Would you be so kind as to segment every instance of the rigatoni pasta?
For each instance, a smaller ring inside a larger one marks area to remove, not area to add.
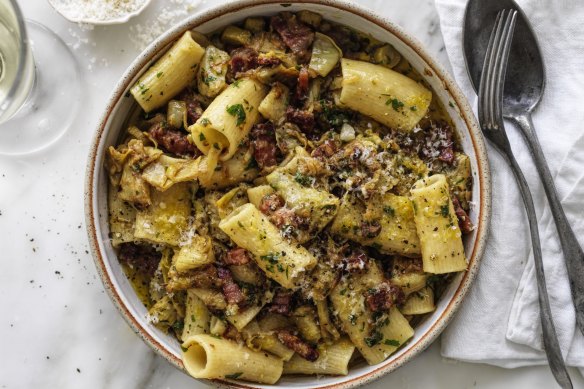
[[[428,89],[409,78],[395,71],[380,65],[343,58],[341,62],[343,74],[342,89],[340,96],[340,102],[347,107],[371,117],[386,126],[403,130],[411,130],[426,114],[432,99],[432,94]]]
[[[233,83],[214,99],[194,125],[188,128],[197,147],[204,153],[207,154],[214,149],[221,152],[220,157],[222,161],[229,160],[236,152],[240,143],[247,135],[259,116],[258,106],[266,95],[267,89],[264,85],[252,79],[242,79]]]
[[[214,337],[209,335],[200,334],[188,337],[184,340],[182,347],[187,350],[183,352],[183,362],[187,371],[195,378],[220,379],[241,379],[263,383],[274,384],[280,378],[283,368],[283,363],[281,359],[263,352],[254,351],[233,341]]]
[[[445,175],[437,174],[416,182],[411,191],[411,196],[415,211],[414,216],[422,250],[423,267],[425,272],[438,274],[461,271],[466,269],[466,262],[462,240],[462,235],[454,209]]]
[[[106,168],[109,174],[108,203],[111,242],[134,289],[148,309],[148,321],[165,333],[173,334],[181,344],[186,371],[196,378],[276,383],[283,374],[346,375],[355,364],[379,364],[410,342],[422,317],[433,312],[451,273],[466,270],[462,238],[473,229],[469,208],[472,203],[472,168],[447,114],[421,75],[390,45],[330,21],[311,11],[286,12],[268,17],[258,15],[206,35],[193,31],[186,33],[144,75],[130,91],[141,108],[131,119],[121,142],[107,151]],[[290,44],[291,29],[306,39],[306,45]]]
[[[130,90],[136,100],[145,112],[149,112],[162,106],[188,85],[195,79],[198,65],[204,53],[204,49],[193,39],[190,31],[187,31],[169,50],[166,54],[162,57],[150,68],[146,72]]]
[[[220,222],[219,226],[239,247],[243,247],[253,255],[255,262],[264,272],[267,276],[287,288],[296,288],[302,273],[310,270],[316,265],[316,258],[300,245],[288,243],[281,235],[277,228],[269,221],[267,217],[251,204],[247,204],[238,208],[231,214]]]

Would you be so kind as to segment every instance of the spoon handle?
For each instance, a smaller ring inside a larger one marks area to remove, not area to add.
[[[519,187],[527,213],[534,256],[534,260],[538,290],[538,297],[540,309],[540,316],[542,327],[543,341],[550,368],[559,385],[564,389],[568,389],[573,388],[571,380],[565,366],[553,321],[550,307],[542,258],[541,244],[539,234],[536,213],[531,194],[526,180],[510,149],[505,155],[512,169]]]
[[[557,229],[565,259],[572,296],[576,314],[576,323],[581,332],[584,336],[584,253],[565,215],[556,190],[553,179],[540,144],[538,140],[530,114],[526,114],[514,115],[510,117],[520,128],[527,142],[529,148],[542,181],[543,185]]]

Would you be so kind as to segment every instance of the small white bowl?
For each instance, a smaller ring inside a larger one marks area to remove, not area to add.
[[[108,25],[121,24],[126,22],[133,17],[141,13],[149,4],[152,0],[142,0],[144,1],[142,5],[130,12],[107,19],[98,19],[86,16],[78,16],[70,14],[64,4],[59,0],[48,0],[49,4],[61,15],[66,19],[72,22],[96,25]],[[76,3],[82,9],[82,4],[86,1],[73,0],[72,3]]]
[[[481,256],[485,247],[490,216],[491,188],[489,165],[482,135],[470,106],[462,92],[442,67],[436,63],[418,42],[392,23],[357,4],[345,0],[264,0],[244,0],[225,4],[194,15],[174,27],[149,46],[129,67],[114,90],[95,135],[88,162],[85,199],[86,218],[89,240],[97,269],[112,300],[128,323],[139,336],[160,355],[183,371],[180,346],[176,339],[158,330],[146,320],[147,310],[138,298],[124,274],[108,237],[109,230],[107,216],[107,174],[104,168],[104,157],[109,146],[115,145],[126,126],[129,114],[137,105],[127,92],[140,76],[166,49],[188,29],[196,29],[204,34],[215,31],[222,27],[255,15],[271,15],[281,11],[293,11],[308,10],[320,13],[325,18],[370,34],[381,41],[390,43],[421,73],[452,118],[464,151],[470,157],[474,182],[470,217],[476,228],[464,241],[467,258],[469,262],[467,271],[456,276],[437,303],[435,312],[428,315],[416,328],[414,337],[402,348],[382,363],[372,366],[363,363],[351,368],[347,376],[320,377],[285,376],[274,386],[230,380],[204,381],[219,387],[242,388],[351,388],[368,383],[396,369],[416,356],[431,344],[445,328],[461,303],[477,273]]]

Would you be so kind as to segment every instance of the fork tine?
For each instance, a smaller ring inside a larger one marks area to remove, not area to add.
[[[504,11],[503,18],[503,25],[504,25],[499,46],[497,50],[496,55],[498,61],[496,65],[493,78],[494,86],[493,94],[494,110],[494,120],[502,123],[502,109],[503,93],[505,78],[513,35],[515,27],[517,12],[516,10]]]
[[[511,43],[516,20],[517,11],[513,10],[503,10],[498,13],[493,30],[490,36],[482,72],[479,90],[479,119],[492,129],[499,129],[498,123],[502,122],[501,104],[503,95],[504,78],[506,71]]]
[[[497,107],[499,106],[495,90],[499,81],[501,61],[501,57],[500,53],[504,34],[506,18],[506,10],[503,10],[498,13],[498,16],[494,31],[494,37],[492,50],[490,54],[489,67],[487,70],[487,86],[485,102],[487,105],[491,124],[495,129],[499,129],[498,115],[496,116]]]
[[[497,34],[499,24],[501,17],[500,12],[497,16],[494,28],[491,34],[485,55],[485,59],[483,65],[479,87],[479,102],[478,113],[480,122],[485,123],[490,126],[492,122],[492,117],[488,103],[489,99],[486,97],[489,95],[491,72],[494,60],[493,52],[493,48],[495,44],[495,38]]]

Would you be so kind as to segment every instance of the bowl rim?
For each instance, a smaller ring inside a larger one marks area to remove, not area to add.
[[[87,164],[84,199],[86,226],[91,251],[98,273],[111,300],[135,333],[158,354],[163,357],[177,368],[184,372],[182,361],[150,335],[145,329],[143,323],[132,315],[115,286],[106,264],[106,256],[100,249],[96,226],[99,222],[99,211],[96,207],[96,178],[102,166],[97,166],[99,153],[103,152],[104,142],[108,122],[118,103],[124,96],[133,78],[155,57],[182,34],[185,30],[195,28],[217,17],[266,4],[279,4],[285,7],[289,4],[309,3],[323,5],[358,16],[393,34],[423,60],[430,70],[442,83],[444,88],[452,99],[465,126],[474,150],[477,168],[475,184],[479,186],[480,207],[477,211],[477,221],[476,236],[469,259],[468,268],[440,316],[436,320],[405,353],[393,359],[389,358],[367,373],[355,377],[349,376],[339,377],[340,381],[320,388],[342,389],[351,388],[371,382],[393,371],[412,359],[434,342],[451,320],[464,298],[476,276],[485,247],[488,234],[491,211],[491,178],[488,157],[483,136],[472,109],[465,95],[449,74],[443,68],[426,50],[418,40],[407,33],[399,26],[360,4],[346,0],[242,0],[238,0],[209,8],[195,13],[174,26],[149,45],[127,68],[111,94],[104,113],[96,129],[90,148]],[[257,387],[244,383],[217,379],[203,381],[218,387],[252,389]]]

